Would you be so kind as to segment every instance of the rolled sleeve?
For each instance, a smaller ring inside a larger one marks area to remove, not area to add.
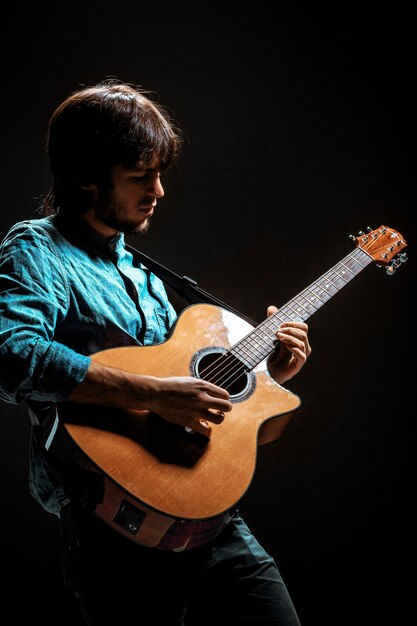
[[[74,386],[82,382],[89,367],[91,359],[54,340],[55,329],[65,317],[68,307],[68,287],[59,257],[47,234],[38,232],[22,224],[11,230],[0,247],[0,397],[7,402],[18,403],[25,399],[44,401],[60,401],[66,398]]]

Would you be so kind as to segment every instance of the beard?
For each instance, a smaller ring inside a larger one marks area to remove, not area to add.
[[[140,223],[127,219],[123,217],[123,207],[116,199],[112,190],[101,190],[97,199],[95,207],[96,216],[104,223],[108,226],[127,235],[133,235],[144,234],[149,230],[150,224],[150,216]]]

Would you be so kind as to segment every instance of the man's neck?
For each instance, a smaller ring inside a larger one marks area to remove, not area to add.
[[[117,234],[118,232],[117,230],[107,225],[98,218],[96,216],[93,209],[89,209],[89,210],[81,215],[82,219],[86,221],[88,225],[100,234],[105,237],[111,237]]]

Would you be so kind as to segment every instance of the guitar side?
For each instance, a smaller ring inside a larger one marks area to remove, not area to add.
[[[135,500],[160,513],[177,519],[200,520],[216,517],[231,508],[243,497],[251,482],[255,471],[258,445],[272,441],[280,437],[300,402],[299,398],[271,379],[264,360],[253,370],[251,388],[235,401],[232,395],[233,409],[226,416],[222,424],[212,425],[209,438],[189,432],[181,427],[170,424],[158,416],[147,411],[119,411],[83,405],[68,406],[64,414],[65,429],[76,444],[101,472]],[[214,347],[229,348],[254,328],[231,312],[212,305],[199,304],[190,306],[181,313],[168,339],[163,343],[149,346],[113,348],[96,353],[92,357],[96,362],[135,373],[164,377],[193,375],[195,355]]]

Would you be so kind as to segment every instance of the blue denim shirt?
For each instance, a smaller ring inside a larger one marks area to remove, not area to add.
[[[106,239],[94,230],[81,218],[66,224],[58,215],[19,222],[9,230],[0,247],[0,400],[15,404],[25,401],[41,416],[54,403],[65,400],[73,388],[83,380],[90,365],[90,355],[105,348],[158,343],[166,339],[177,314],[168,300],[163,283],[125,249],[123,234]],[[32,494],[48,510],[57,514],[65,496],[59,487],[51,484],[47,467],[37,447],[33,444],[30,465],[30,487]]]

